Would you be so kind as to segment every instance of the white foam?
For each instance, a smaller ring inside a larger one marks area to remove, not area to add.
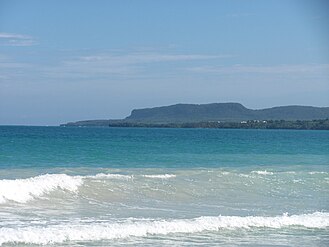
[[[12,201],[22,203],[24,203],[33,199],[41,196],[57,189],[70,191],[75,193],[78,189],[78,188],[82,183],[82,178],[78,176],[69,176],[65,174],[47,174],[38,176],[24,179],[20,179],[10,180],[8,179],[0,180],[0,203],[4,203],[8,201]]]
[[[61,225],[52,225],[45,227],[38,226],[21,227],[16,229],[12,228],[0,228],[0,245],[9,243],[42,244],[60,243],[71,241],[91,241],[117,239],[125,238],[134,236],[141,237],[151,235],[163,235],[175,233],[193,233],[205,231],[217,231],[223,229],[233,230],[237,229],[272,228],[302,227],[307,228],[329,228],[329,213],[316,212],[312,214],[293,215],[289,216],[286,214],[279,216],[271,217],[249,216],[245,217],[233,216],[202,217],[191,219],[163,220],[152,220],[148,219],[132,220],[127,220],[126,222],[114,223],[90,223],[86,224],[78,223],[68,223]]]
[[[153,178],[166,179],[173,178],[177,176],[173,174],[160,174],[158,175],[141,175],[144,177],[149,178]]]
[[[261,170],[259,171],[252,171],[251,173],[259,174],[260,175],[272,175],[275,173],[264,170],[263,171]]]
[[[320,174],[329,174],[326,172],[320,171],[322,172],[318,171],[313,171],[308,173],[311,175]]]
[[[119,179],[128,180],[133,179],[133,175],[129,175],[115,174],[108,174],[100,173],[98,174],[97,174],[93,176],[87,176],[87,178],[104,179]]]

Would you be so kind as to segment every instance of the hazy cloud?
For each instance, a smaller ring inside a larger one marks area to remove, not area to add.
[[[36,40],[33,37],[26,35],[11,33],[0,33],[0,45],[5,46],[32,46],[37,44]]]
[[[81,56],[64,60],[56,66],[43,69],[47,75],[53,77],[85,78],[97,77],[118,76],[126,78],[131,77],[144,77],[151,73],[150,72],[146,73],[146,66],[153,66],[160,63],[170,64],[171,63],[207,60],[231,57],[230,55],[213,55],[191,54],[169,54],[150,52],[146,52],[142,53],[120,54],[97,54],[85,56]],[[174,69],[172,68],[166,70],[169,71]]]
[[[38,61],[27,63],[25,59],[15,59],[0,54],[0,81],[12,79],[12,80],[20,78],[22,81],[30,80],[30,81],[54,79],[72,80],[91,79],[93,80],[104,79],[109,81],[113,79],[135,79],[174,76],[181,73],[177,67],[186,67],[188,62],[193,62],[198,65],[205,64],[201,61],[207,61],[231,57],[230,55],[215,55],[193,54],[174,54],[162,52],[135,52],[125,53],[120,51],[118,52],[111,52],[97,53],[85,55],[73,55],[68,52],[58,57],[51,63],[42,63],[42,59]],[[16,34],[0,33],[0,39],[21,39],[26,37]]]
[[[182,54],[171,54],[151,53],[131,53],[133,54],[119,55],[115,55],[107,54],[92,56],[86,56],[80,57],[80,60],[89,62],[96,61],[107,61],[112,63],[121,64],[133,64],[139,63],[162,62],[180,61],[197,60],[203,60],[221,58],[232,57],[229,55],[204,55],[194,54],[190,55]]]
[[[329,64],[293,64],[291,65],[277,65],[273,66],[249,65],[244,65],[222,66],[204,66],[188,68],[187,70],[191,72],[213,74],[238,74],[236,73],[243,74],[278,74],[276,75],[285,74],[329,74]]]

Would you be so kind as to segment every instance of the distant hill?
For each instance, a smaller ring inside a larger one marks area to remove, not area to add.
[[[168,106],[133,110],[130,116],[129,116],[124,120],[128,121],[141,122],[162,123],[192,122],[215,121],[235,122],[249,120],[303,120],[324,119],[329,118],[329,107],[294,106],[285,106],[256,110],[249,109],[238,103],[214,103],[212,104],[179,104]]]
[[[325,119],[329,119],[329,107],[296,106],[283,106],[257,110],[249,109],[238,103],[214,103],[210,104],[179,104],[167,106],[140,109],[136,109],[131,112],[131,115],[121,120],[93,120],[81,121],[65,124],[63,126],[107,126],[113,123],[147,123],[156,124],[179,123],[212,122],[210,121],[237,122],[251,120],[304,120]]]
[[[83,121],[71,122],[64,124],[59,125],[62,126],[86,126],[86,127],[90,126],[95,127],[100,126],[100,127],[104,126],[108,126],[109,125],[111,120],[81,120]]]
[[[306,120],[321,119],[325,119],[329,118],[329,107],[322,107],[302,106],[283,106],[279,107],[275,107],[266,109],[258,110],[255,111],[259,118],[273,120]]]

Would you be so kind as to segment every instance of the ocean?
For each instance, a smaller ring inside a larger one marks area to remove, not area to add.
[[[201,129],[111,128],[45,127],[0,126],[0,246],[234,246],[329,246],[329,131],[274,130]]]

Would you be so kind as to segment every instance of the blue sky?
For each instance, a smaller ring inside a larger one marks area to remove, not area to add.
[[[73,1],[0,0],[0,124],[53,125],[74,120],[122,118],[128,115],[132,109],[182,103],[238,102],[255,109],[282,105],[300,105],[329,106],[329,2],[325,0],[208,0],[204,1],[186,0],[169,1],[161,0]]]

